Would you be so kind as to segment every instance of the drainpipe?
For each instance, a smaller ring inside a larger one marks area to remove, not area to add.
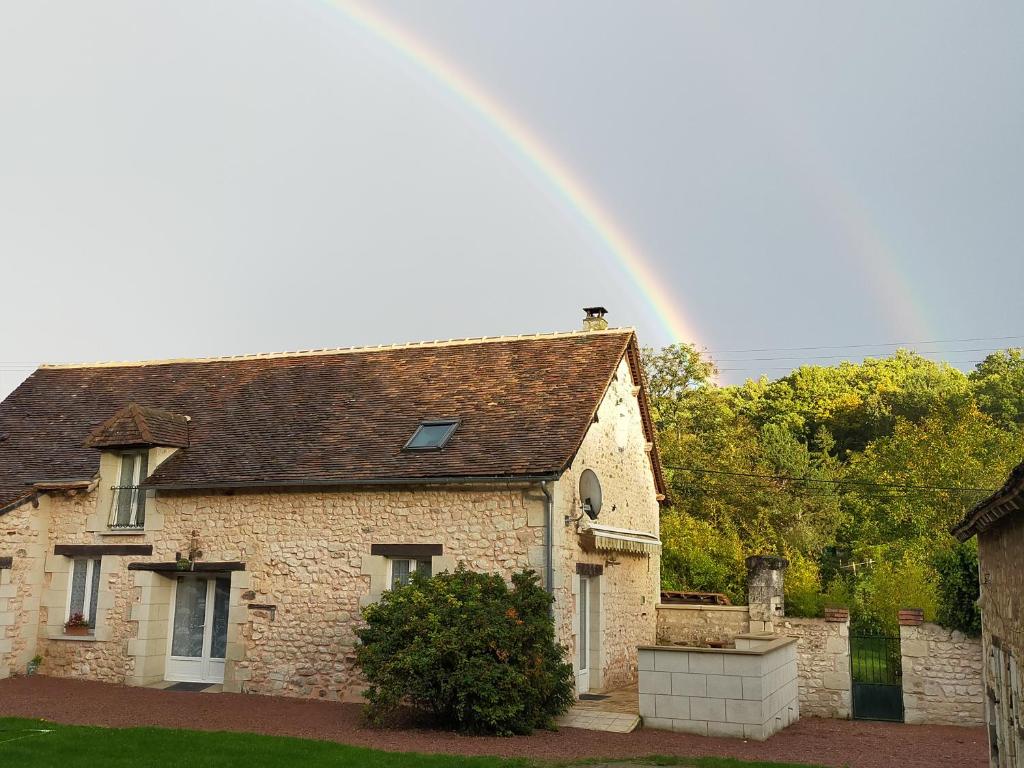
[[[545,572],[544,577],[545,587],[549,595],[553,595],[554,584],[553,551],[553,496],[548,487],[548,482],[540,482],[540,487],[545,497],[545,525],[544,536],[545,558]]]

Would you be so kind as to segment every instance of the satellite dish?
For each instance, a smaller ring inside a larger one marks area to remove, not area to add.
[[[589,469],[585,469],[581,475],[579,488],[582,505],[584,511],[591,519],[596,520],[600,512],[602,505],[602,492],[600,483],[595,472]]]

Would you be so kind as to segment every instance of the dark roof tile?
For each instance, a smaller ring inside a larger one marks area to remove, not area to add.
[[[168,413],[170,426],[181,429],[175,414],[189,414],[188,447],[171,457],[149,478],[148,485],[201,488],[237,485],[385,482],[424,479],[553,475],[564,470],[574,456],[620,360],[626,355],[635,374],[639,369],[639,350],[631,330],[609,331],[302,354],[120,365],[40,368],[0,405],[0,431],[11,434],[0,446],[0,507],[26,485],[52,478],[92,478],[98,470],[99,453],[84,444],[97,427],[130,402],[146,404],[144,423],[155,429],[152,413]],[[412,452],[401,450],[420,421],[453,417],[460,419],[460,427],[444,450]],[[640,393],[645,428],[653,441],[645,392]],[[659,492],[664,492],[656,452],[651,455]]]

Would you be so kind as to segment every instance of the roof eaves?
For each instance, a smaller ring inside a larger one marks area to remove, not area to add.
[[[34,500],[39,496],[38,492],[33,489],[28,489],[27,492],[21,495],[7,501],[0,501],[0,516],[16,509],[24,504]]]
[[[388,486],[472,484],[497,484],[508,483],[523,484],[554,481],[561,477],[562,471],[516,475],[463,475],[375,478],[348,478],[253,480],[206,482],[198,481],[185,483],[179,482],[143,482],[142,486],[156,490],[196,491],[203,490],[281,487],[321,487],[330,486],[347,487],[370,486]]]
[[[562,465],[562,472],[566,471],[575,459],[596,416],[597,412],[623,358],[627,360],[634,380],[639,387],[638,400],[646,440],[653,446],[648,455],[657,491],[660,497],[659,502],[666,497],[666,487],[658,454],[655,431],[650,413],[645,384],[643,379],[637,338],[635,332],[630,332],[621,354],[617,359],[616,364],[609,373],[602,390],[602,396],[595,405],[586,424],[575,445],[574,449]]]
[[[1014,513],[1024,511],[1024,461],[1013,470],[1004,486],[990,496],[978,503],[968,512],[963,521],[951,529],[951,534],[962,542],[987,529],[1004,517]]]

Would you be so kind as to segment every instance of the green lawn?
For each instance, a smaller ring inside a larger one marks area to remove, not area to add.
[[[150,728],[113,729],[55,724],[37,720],[0,718],[0,766],[67,768],[82,766],[102,766],[106,768],[157,766],[161,768],[254,768],[291,765],[307,768],[356,768],[536,768],[555,764],[497,758],[392,753],[315,740],[238,733],[193,731]],[[752,763],[716,758],[675,758],[651,757],[642,761],[650,764],[691,766],[695,768],[797,768],[775,763]],[[596,762],[589,760],[572,764],[581,766]]]

